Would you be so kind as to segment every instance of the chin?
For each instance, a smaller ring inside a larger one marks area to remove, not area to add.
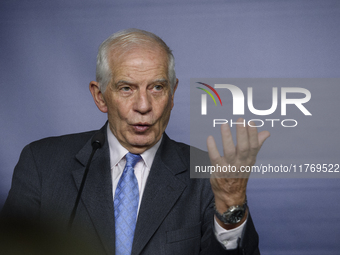
[[[131,137],[133,138],[129,139],[129,144],[130,144],[137,147],[147,147],[151,145],[151,146],[157,143],[158,139],[155,138],[157,137],[152,136],[148,135],[150,136],[137,135],[136,137]]]
[[[136,137],[134,138],[128,140],[130,140],[129,142],[131,145],[143,147],[143,146],[147,146],[151,144],[154,139],[147,137]]]

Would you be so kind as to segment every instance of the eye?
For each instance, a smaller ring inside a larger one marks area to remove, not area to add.
[[[157,91],[161,91],[163,88],[163,86],[161,85],[156,85],[152,88]]]
[[[128,86],[123,86],[125,87],[121,87],[120,90],[124,92],[127,92],[131,90],[132,89]]]

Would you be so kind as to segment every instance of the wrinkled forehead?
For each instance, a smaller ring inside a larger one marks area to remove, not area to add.
[[[111,50],[108,55],[110,68],[113,75],[117,69],[118,70],[127,65],[127,63],[131,64],[132,63],[138,63],[138,60],[142,59],[146,59],[150,61],[145,63],[153,64],[159,68],[165,71],[167,76],[168,70],[168,57],[166,51],[162,48],[156,44],[147,44],[139,45],[129,45],[129,47],[116,47]]]

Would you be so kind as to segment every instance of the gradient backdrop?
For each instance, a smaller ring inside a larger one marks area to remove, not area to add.
[[[4,203],[10,186],[12,173],[22,148],[27,144],[40,138],[97,129],[105,123],[106,116],[97,109],[88,90],[88,83],[95,78],[96,53],[101,42],[114,32],[132,27],[148,30],[157,34],[172,48],[176,59],[176,70],[180,83],[175,98],[175,105],[167,132],[175,140],[189,143],[189,94],[190,78],[323,78],[332,77],[339,78],[340,62],[340,0],[288,0],[284,1],[272,0],[145,0],[110,0],[0,0],[0,79],[1,83],[0,104],[0,209]],[[340,246],[338,239],[340,235],[340,179],[254,179],[249,182],[248,198],[253,218],[259,234],[262,254],[316,255],[325,254],[339,254]],[[339,87],[334,87],[334,100],[330,108],[328,121],[315,130],[315,136],[325,135],[324,142],[307,148],[303,155],[315,155],[315,151],[320,150],[323,154],[339,155],[338,141],[339,119]],[[278,145],[290,151],[293,145],[278,134],[266,142],[259,158],[266,160],[266,151],[272,153]],[[321,162],[326,163],[340,163],[339,157],[337,162]]]

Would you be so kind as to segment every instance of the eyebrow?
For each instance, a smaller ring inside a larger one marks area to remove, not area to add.
[[[123,80],[119,80],[116,84],[115,82],[115,86],[118,86],[122,84],[132,85],[136,84],[135,83]],[[158,82],[163,83],[167,83],[167,84],[169,83],[168,80],[163,78],[164,79],[157,79],[151,82],[150,84],[156,83]]]

